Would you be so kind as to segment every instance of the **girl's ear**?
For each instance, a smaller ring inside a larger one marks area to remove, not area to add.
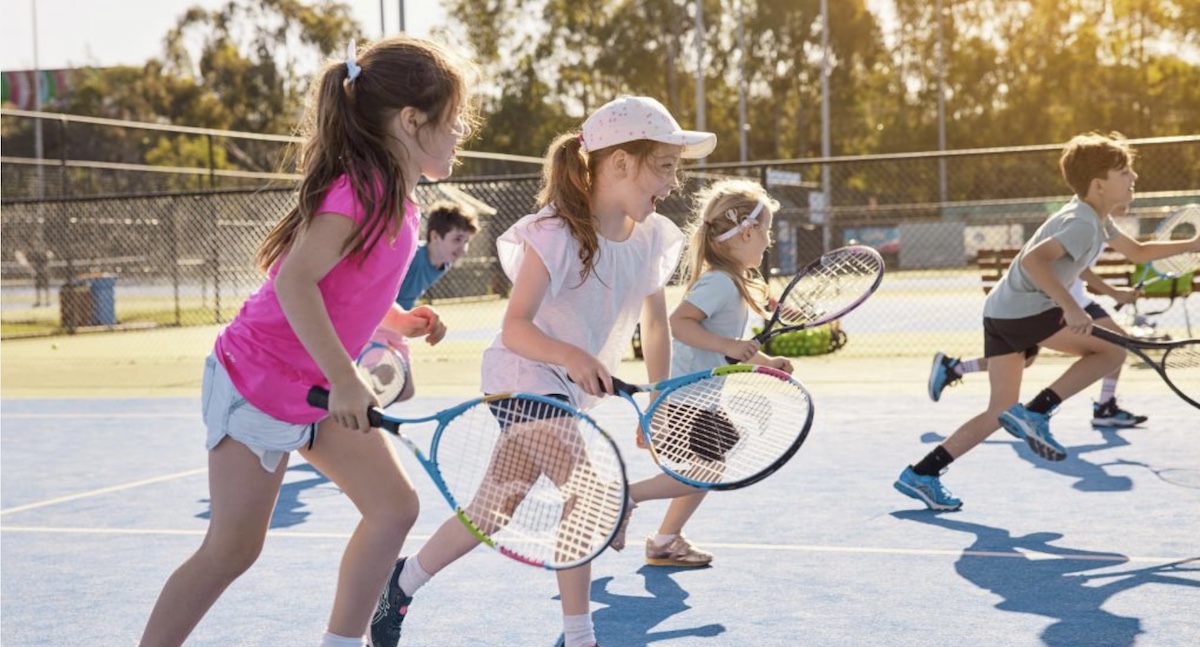
[[[630,160],[627,152],[623,149],[619,149],[614,152],[610,158],[612,166],[618,173],[620,177],[625,177],[628,171]]]
[[[395,118],[399,121],[399,127],[407,134],[411,137],[415,137],[420,128],[427,119],[423,112],[412,106],[406,106],[400,110]]]

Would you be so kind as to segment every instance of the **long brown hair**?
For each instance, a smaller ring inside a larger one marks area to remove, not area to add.
[[[460,118],[469,128],[479,121],[469,96],[468,79],[474,68],[431,41],[401,35],[376,41],[358,53],[357,62],[362,71],[351,81],[346,62],[335,60],[327,62],[310,88],[305,113],[298,130],[304,141],[294,155],[301,178],[297,203],[271,230],[258,248],[256,261],[266,271],[288,251],[301,230],[307,227],[333,182],[344,173],[366,215],[342,246],[343,253],[364,254],[385,236],[395,236],[403,217],[403,200],[420,179],[405,177],[404,162],[393,150],[397,143],[389,132],[389,123],[402,108],[413,107],[428,117],[420,129],[444,127]],[[409,155],[400,145],[401,155]]]
[[[583,150],[580,130],[559,135],[549,146],[543,166],[543,180],[536,202],[538,210],[553,203],[557,212],[553,216],[562,219],[579,246],[579,255],[582,266],[580,280],[584,281],[593,270],[599,254],[599,237],[596,220],[592,212],[592,197],[595,190],[595,174],[609,156],[619,150],[624,150],[634,161],[635,168],[640,171],[663,144],[649,140],[636,140],[588,152]]]
[[[689,290],[706,271],[719,270],[732,277],[742,299],[757,313],[765,316],[769,289],[759,270],[755,268],[743,268],[740,263],[730,252],[728,246],[716,240],[718,236],[731,230],[745,220],[760,202],[773,214],[778,211],[780,205],[755,181],[734,179],[715,182],[696,194],[692,215],[685,229],[688,245],[681,268]]]

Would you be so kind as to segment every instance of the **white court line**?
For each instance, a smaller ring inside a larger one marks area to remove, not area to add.
[[[743,550],[783,551],[809,553],[836,553],[866,555],[872,554],[953,557],[981,557],[1030,559],[1022,553],[947,549],[918,549],[783,544],[706,543],[705,546]],[[0,526],[0,533],[83,535],[170,536],[203,536],[206,530],[138,529],[116,528],[82,528],[31,526]],[[1078,555],[1056,555],[1045,553],[1046,560],[1109,562],[1114,564],[1129,563],[1171,563],[1196,559],[1196,556],[1186,557]],[[268,531],[268,537],[280,537],[310,539],[348,539],[352,533],[288,531],[273,531]],[[429,536],[409,535],[409,539],[428,541]]]
[[[0,510],[0,516],[7,515],[80,499],[102,495],[152,484],[174,479],[207,473],[207,468],[199,468],[181,472],[103,488],[55,498]]]

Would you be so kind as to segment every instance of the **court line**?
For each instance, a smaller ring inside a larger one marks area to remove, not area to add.
[[[728,548],[740,550],[784,551],[788,552],[898,555],[950,557],[978,557],[1031,559],[1024,553],[946,549],[921,549],[785,544],[707,543],[706,547]],[[35,526],[0,526],[0,533],[84,535],[113,535],[136,536],[160,535],[169,536],[203,536],[207,530],[104,528],[82,528]],[[1048,554],[1038,554],[1048,560],[1108,562],[1113,564],[1132,563],[1169,563],[1199,559],[1197,556],[1185,557],[1081,555],[1054,555]],[[270,530],[267,537],[279,537],[309,539],[348,539],[352,534],[347,532],[309,532],[289,530]],[[426,541],[430,536],[408,535],[408,539]]]
[[[0,510],[0,516],[7,515],[85,498],[93,497],[161,482],[206,473],[208,468],[199,468],[172,474],[150,478],[132,482],[54,498],[32,503]]]

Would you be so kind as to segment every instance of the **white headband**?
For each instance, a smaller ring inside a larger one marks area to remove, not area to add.
[[[362,68],[357,64],[356,55],[356,44],[354,40],[351,40],[347,48],[347,52],[345,62],[348,72],[348,82],[352,82],[362,73]]]
[[[766,205],[760,200],[748,216],[740,222],[737,222],[737,213],[735,209],[731,209],[726,213],[726,217],[738,224],[735,227],[717,236],[715,240],[718,242],[723,242],[732,238],[745,229],[751,226],[757,225],[757,218]]]

